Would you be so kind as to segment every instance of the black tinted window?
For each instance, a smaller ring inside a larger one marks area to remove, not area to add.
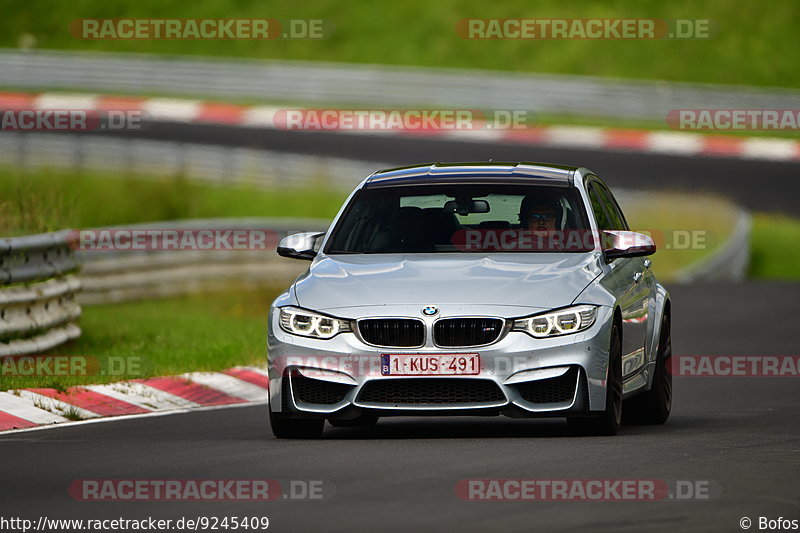
[[[611,229],[624,230],[628,228],[623,214],[611,192],[605,187],[599,184],[595,184],[596,187],[600,196],[600,199],[604,206],[611,222]]]
[[[608,230],[615,229],[612,220],[606,210],[605,203],[596,184],[592,184],[589,188],[589,195],[594,215],[599,229],[604,230]]]
[[[473,248],[465,248],[465,242],[502,238],[509,242],[524,231],[559,232],[588,229],[586,215],[576,189],[566,187],[452,184],[448,185],[393,187],[365,189],[355,195],[334,229],[325,253],[405,253],[478,251]],[[540,249],[510,247],[491,251],[543,251]],[[585,247],[575,247],[574,251],[585,251]],[[558,251],[569,251],[559,246]]]

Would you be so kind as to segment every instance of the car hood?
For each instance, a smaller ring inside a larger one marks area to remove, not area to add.
[[[438,254],[410,254],[406,255],[366,254],[323,256],[314,261],[308,271],[298,279],[293,288],[298,304],[306,308],[322,311],[354,307],[411,305],[415,306],[455,304],[459,306],[483,305],[549,309],[569,305],[586,286],[601,273],[598,253],[530,253],[526,254],[506,254],[489,258],[484,256],[461,256]]]

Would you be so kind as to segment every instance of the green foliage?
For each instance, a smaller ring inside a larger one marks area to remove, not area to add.
[[[32,0],[13,10],[7,8],[0,19],[0,46],[15,47],[33,36],[39,48],[226,56],[510,70],[685,81],[800,87],[796,25],[800,17],[800,4],[794,0],[703,1],[613,0],[592,3],[579,0],[540,0],[536,2],[461,0],[395,0],[383,2],[320,0],[301,2],[294,0],[198,0],[188,3],[177,0],[130,0],[122,2]],[[321,40],[78,40],[69,33],[69,24],[77,18],[233,18],[324,19],[336,26],[333,36]],[[619,18],[710,19],[719,30],[713,38],[691,40],[464,40],[453,29],[461,18]]]

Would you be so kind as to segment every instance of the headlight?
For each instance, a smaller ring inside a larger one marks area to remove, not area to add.
[[[280,318],[279,322],[282,329],[289,333],[307,337],[326,339],[332,338],[339,333],[351,331],[350,323],[349,321],[322,315],[302,309],[293,307],[284,307],[280,309]]]
[[[577,332],[587,329],[594,323],[597,313],[597,306],[587,305],[581,305],[524,318],[515,319],[511,331],[523,331],[537,338],[542,338],[563,335]]]

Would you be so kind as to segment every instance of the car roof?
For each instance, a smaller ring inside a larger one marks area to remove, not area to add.
[[[566,187],[571,186],[573,176],[578,167],[531,162],[489,162],[431,163],[383,170],[373,173],[364,183],[364,188],[376,188],[412,185],[437,185],[454,183],[469,184],[516,184],[545,185]]]

